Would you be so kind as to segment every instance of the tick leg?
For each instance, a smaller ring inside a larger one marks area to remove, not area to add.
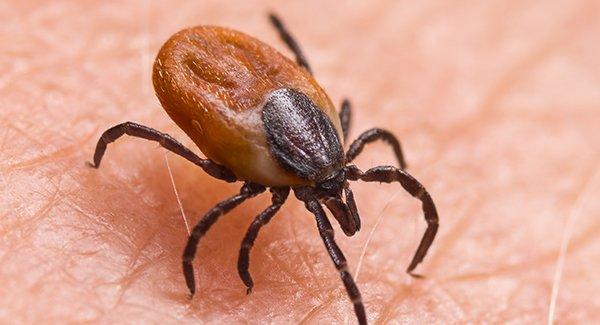
[[[305,68],[308,72],[312,74],[312,71],[300,47],[278,16],[273,13],[269,14],[269,19],[278,32],[280,37],[294,54],[298,65]]]
[[[344,99],[342,103],[339,115],[340,120],[343,133],[344,141],[345,143],[346,141],[348,136],[351,120],[351,104],[349,100],[348,99]]]
[[[190,295],[193,296],[195,292],[195,280],[192,262],[195,257],[199,240],[200,240],[221,215],[224,215],[247,199],[255,196],[266,189],[262,186],[257,184],[246,182],[243,186],[238,194],[225,200],[220,202],[203,216],[193,229],[188,239],[183,255],[182,265],[186,283],[190,291]]]
[[[272,204],[256,217],[247,231],[241,245],[238,261],[238,272],[240,277],[246,286],[248,295],[251,292],[254,284],[251,276],[249,272],[249,255],[259,232],[261,228],[267,224],[280,208],[288,197],[289,191],[289,187],[271,188],[272,196]]]
[[[435,237],[439,226],[439,220],[435,205],[431,197],[427,191],[418,181],[405,171],[391,166],[381,166],[372,168],[363,173],[354,165],[346,167],[346,175],[349,180],[360,180],[368,182],[383,182],[388,183],[395,182],[399,182],[404,189],[414,197],[419,199],[422,203],[422,207],[427,225],[427,229],[409,266],[406,271],[412,275],[412,272],[419,263],[423,260]]]
[[[369,143],[373,142],[377,140],[382,140],[386,142],[391,145],[393,149],[397,159],[399,163],[400,168],[405,169],[406,165],[402,150],[400,144],[398,140],[393,134],[386,130],[378,128],[373,128],[362,133],[350,146],[346,154],[346,163],[349,163],[355,159],[362,151],[365,145]]]
[[[127,122],[117,125],[105,131],[98,141],[94,155],[94,163],[90,165],[95,168],[99,167],[108,143],[112,143],[125,134],[136,137],[158,142],[161,146],[174,153],[184,158],[200,167],[211,176],[229,182],[233,182],[237,180],[236,176],[226,168],[207,159],[203,159],[199,157],[171,136],[146,126],[131,122]]]
[[[322,208],[318,202],[319,201],[314,200],[305,201],[306,208],[315,215],[318,229],[321,237],[336,268],[340,272],[340,276],[346,289],[348,295],[354,306],[355,313],[358,320],[359,324],[367,324],[366,314],[361,295],[359,290],[355,283],[353,278],[349,271],[346,259],[342,252],[334,240],[334,231]]]

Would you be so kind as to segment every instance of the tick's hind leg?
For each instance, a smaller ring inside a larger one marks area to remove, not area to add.
[[[349,271],[346,259],[334,239],[334,231],[321,206],[309,189],[305,188],[295,189],[296,196],[305,203],[306,208],[315,215],[318,229],[321,237],[334,264],[339,273],[345,287],[348,295],[354,306],[355,313],[360,325],[367,324],[366,314],[361,295],[359,290],[355,283],[353,278]]]
[[[362,133],[350,146],[346,154],[346,163],[349,163],[355,159],[362,151],[365,145],[378,140],[382,140],[391,145],[399,164],[400,168],[405,169],[406,165],[402,150],[400,144],[398,140],[393,134],[386,130],[378,128],[373,128]]]
[[[226,168],[207,159],[203,159],[199,157],[171,136],[146,126],[131,122],[126,122],[117,125],[105,131],[99,139],[95,150],[93,167],[98,168],[106,149],[108,143],[112,143],[125,134],[136,137],[158,142],[163,147],[197,165],[210,175],[216,178],[229,182],[233,182],[237,180],[234,174]]]
[[[427,191],[418,181],[405,171],[391,166],[381,166],[370,169],[363,173],[355,166],[348,166],[346,169],[347,178],[351,180],[360,180],[368,182],[383,182],[388,183],[395,182],[399,182],[404,189],[414,197],[419,199],[422,203],[422,207],[427,225],[427,229],[409,266],[406,271],[412,275],[412,272],[415,268],[423,259],[426,255],[428,250],[432,244],[438,230],[439,222],[438,214],[434,203],[431,197]]]
[[[182,265],[186,283],[190,291],[191,296],[193,296],[195,292],[195,282],[192,262],[196,254],[198,242],[205,234],[221,215],[225,214],[240,204],[247,199],[255,196],[266,189],[262,186],[257,184],[246,182],[243,186],[238,194],[225,200],[220,202],[203,216],[193,229],[188,239],[183,255]]]
[[[268,15],[271,22],[278,32],[281,38],[292,52],[294,53],[298,65],[305,68],[308,72],[312,74],[312,71],[300,47],[278,16],[272,13]]]
[[[272,204],[256,217],[247,231],[241,245],[238,261],[238,272],[240,277],[246,286],[248,295],[250,293],[253,287],[253,281],[249,271],[249,255],[254,243],[261,228],[267,224],[280,208],[286,200],[290,189],[287,187],[283,188],[271,188],[272,195]]]

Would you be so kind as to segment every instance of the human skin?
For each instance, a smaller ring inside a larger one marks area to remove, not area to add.
[[[0,323],[74,322],[221,323],[355,323],[355,316],[340,279],[325,250],[312,217],[292,196],[269,225],[261,230],[252,254],[250,270],[256,284],[248,296],[236,270],[238,247],[251,220],[270,203],[267,194],[254,198],[220,219],[200,243],[195,263],[197,294],[190,301],[181,270],[181,255],[188,236],[166,163],[167,158],[187,221],[192,225],[214,204],[236,193],[241,183],[227,184],[211,178],[195,166],[142,139],[124,138],[109,146],[100,170],[86,167],[99,136],[106,128],[129,119],[169,133],[197,152],[192,142],[168,119],[154,95],[151,80],[152,60],[165,39],[182,28],[202,24],[227,26],[253,35],[291,56],[265,18],[269,9],[278,12],[304,49],[317,78],[336,104],[348,95],[354,105],[351,139],[370,127],[384,127],[400,137],[411,173],[429,189],[440,214],[440,231],[426,259],[416,270],[424,279],[414,279],[404,272],[426,226],[418,202],[396,185],[352,183],[363,224],[361,232],[348,239],[334,222],[336,237],[358,282],[370,323],[545,323],[549,321],[589,324],[600,321],[600,149],[600,7],[596,1],[511,2],[501,1],[338,2],[306,1],[282,4],[276,1],[260,3],[208,1],[169,2],[3,1],[0,5],[0,227]],[[395,163],[390,149],[382,145],[371,145],[356,162],[361,168]]]

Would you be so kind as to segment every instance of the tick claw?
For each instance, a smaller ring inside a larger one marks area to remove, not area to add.
[[[421,279],[426,278],[422,275],[411,272],[407,272],[410,276],[417,279]]]
[[[86,166],[93,168],[97,168],[97,166],[93,163],[89,161],[87,161],[85,162]]]
[[[248,287],[246,291],[246,294],[249,295],[252,291],[252,287]]]

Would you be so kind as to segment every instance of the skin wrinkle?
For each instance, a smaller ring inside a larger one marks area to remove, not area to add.
[[[0,152],[5,152],[8,141],[9,130],[3,128],[3,133],[0,137]],[[3,174],[0,174],[0,176],[1,178]]]
[[[545,59],[558,50],[561,42],[565,41],[566,37],[575,31],[569,25],[576,23],[575,19],[572,20],[568,19],[569,21],[563,25],[556,28],[548,37],[548,39],[537,42],[535,48],[517,62],[515,62],[499,80],[481,102],[480,106],[482,110],[480,110],[482,115],[491,110],[496,109],[497,104],[509,93],[513,85],[517,83],[528,72],[534,69],[538,65],[544,62]],[[577,17],[578,12],[586,12],[582,10],[576,10],[574,14],[569,15],[570,18]]]
[[[504,307],[502,308],[501,313],[506,314],[510,313],[511,311],[511,306],[514,306],[514,303],[512,303],[515,299],[517,295],[519,292],[519,288],[515,288],[506,299],[507,301]]]
[[[98,216],[86,212],[78,206],[71,204],[68,205],[88,220],[89,221],[100,226],[103,229],[107,231],[105,233],[110,235],[106,237],[106,240],[110,240],[111,243],[115,243],[115,239],[119,243],[121,247],[131,247],[135,244],[130,236],[120,231],[109,221],[104,218],[98,218]]]
[[[290,224],[290,228],[292,231],[293,236],[293,240],[292,241],[296,248],[298,250],[303,263],[303,265],[307,267],[309,271],[309,274],[313,279],[317,277],[316,273],[312,265],[312,263],[310,263],[310,259],[307,254],[307,250],[302,247],[301,247],[297,230],[295,224],[296,224],[293,220],[288,224]]]
[[[67,146],[60,147],[52,152],[47,154],[43,154],[33,158],[24,161],[18,162],[14,164],[8,165],[4,172],[13,172],[17,170],[26,170],[31,169],[40,165],[47,164],[51,163],[54,164],[62,159],[72,156],[74,151],[80,148],[85,144],[89,143],[89,142],[96,134],[90,132],[84,136],[81,140]]]
[[[103,173],[97,176],[102,178],[104,184],[109,183],[113,189],[117,188],[120,190],[125,190],[126,194],[136,197],[138,194],[133,186],[120,178],[115,177],[117,173],[113,173],[112,175]],[[145,207],[149,209],[153,209],[148,203],[143,200],[139,200],[140,203],[144,204]],[[159,147],[154,147],[156,152]]]
[[[97,216],[87,213],[80,207],[72,203],[67,203],[67,205],[87,219],[87,220],[92,222],[94,224],[100,225],[107,232],[99,232],[98,235],[107,234],[106,238],[112,242],[116,239],[120,239],[122,247],[129,247],[134,245],[129,236],[118,231],[110,222],[106,222],[103,218],[98,218]],[[100,231],[97,228],[96,231]]]
[[[335,298],[339,298],[339,290],[331,291],[325,291],[330,293],[324,298],[315,291],[313,287],[306,286],[302,285],[302,281],[296,280],[295,282],[302,286],[306,291],[311,290],[309,292],[315,297],[319,299],[320,303],[311,309],[299,322],[301,324],[307,323],[312,319],[319,314],[319,312],[329,305],[333,302]],[[307,262],[309,258],[304,258],[304,263],[310,270],[310,283],[313,283],[319,280],[313,269],[311,264]],[[281,261],[271,254],[265,255],[270,258],[278,260],[279,264],[282,265]],[[294,278],[294,272],[292,272],[288,269],[286,269],[286,273],[291,276],[290,277]],[[296,234],[294,224],[292,221],[290,224],[293,230],[294,234]],[[294,242],[298,243],[298,237],[294,236],[295,239]],[[297,244],[297,249],[298,247],[301,253],[305,249],[301,249]]]
[[[439,278],[444,282],[459,281],[469,281],[476,280],[488,277],[503,275],[508,273],[525,271],[536,265],[544,265],[553,262],[556,257],[556,252],[552,251],[543,254],[539,254],[537,258],[532,260],[527,260],[526,262],[518,264],[509,264],[488,272],[477,272],[465,273],[461,276],[456,277],[452,276]],[[578,237],[571,239],[571,243],[569,249],[571,253],[579,249],[584,247],[585,242],[594,239],[594,234],[600,230],[600,222],[598,222],[595,227],[588,228],[587,231]],[[578,190],[572,192],[575,194],[570,198],[569,203],[571,206],[575,204],[581,192],[588,183],[588,181],[596,172],[595,166],[590,166],[584,177],[581,178]]]
[[[404,286],[403,290],[399,290],[399,288],[396,288],[396,294],[392,297],[387,302],[377,316],[377,317],[373,323],[376,324],[384,324],[388,323],[391,319],[390,319],[395,307],[399,305],[403,301],[407,299],[411,299],[412,296],[414,296],[414,289],[407,286]]]
[[[7,129],[11,129],[19,133],[19,135],[33,143],[35,143],[38,147],[42,147],[43,143],[39,140],[34,138],[32,135],[25,131],[21,128],[15,125],[15,123],[9,122],[6,126]],[[8,120],[10,119],[4,117],[0,120]]]
[[[327,307],[333,304],[334,300],[337,298],[335,294],[330,294],[327,298],[318,305],[314,306],[309,312],[307,312],[305,316],[301,318],[298,324],[310,324],[313,319],[322,311]]]
[[[437,136],[438,142],[447,145],[437,146],[439,155],[432,160],[435,161],[455,143],[466,134],[462,131],[470,125],[486,125],[489,118],[490,113],[496,110],[498,106],[494,103],[499,103],[506,94],[510,92],[513,84],[522,79],[524,74],[543,62],[543,60],[559,48],[560,43],[565,41],[567,37],[575,32],[571,26],[575,26],[579,19],[576,20],[577,14],[589,12],[587,8],[584,7],[569,16],[574,18],[564,25],[556,28],[554,33],[550,33],[551,36],[546,40],[535,44],[540,44],[510,67],[504,75],[500,77],[478,106],[479,108],[476,113],[461,121],[445,132]],[[431,129],[431,133],[435,135],[435,130]],[[440,141],[443,137],[447,141]],[[424,164],[428,166],[432,166],[432,164]]]
[[[151,314],[156,314],[151,319],[155,319],[159,316],[164,318],[166,323],[169,320],[173,322],[177,322],[181,319],[170,314],[170,313],[158,311],[150,306],[140,305],[142,304],[129,303],[125,303],[121,306],[126,307],[134,307],[134,309],[138,309],[142,311],[137,311],[140,315]],[[102,323],[102,318],[107,317],[108,313],[104,313],[98,321]],[[110,322],[112,321],[107,321]]]
[[[151,73],[145,68],[151,65],[151,59],[152,55],[149,42],[150,37],[149,26],[150,25],[149,8],[148,3],[144,0],[140,4],[140,9],[143,13],[142,18],[140,21],[140,33],[143,40],[140,49],[140,73],[142,77],[140,79],[141,82],[140,87],[141,91],[145,94],[151,93],[146,85],[145,81],[150,79]]]
[[[124,296],[127,290],[133,286],[131,285],[139,279],[135,277],[142,275],[144,271],[164,261],[169,259],[166,254],[162,254],[159,256],[154,256],[147,261],[136,267],[132,267],[130,272],[125,275],[118,281],[110,284],[114,284],[118,285],[119,289],[118,297],[113,305],[112,309],[117,308],[124,300]]]
[[[59,196],[58,190],[52,197],[48,199],[45,205],[34,213],[31,218],[26,220],[27,221],[22,224],[17,229],[20,237],[31,237],[31,235],[36,229],[36,223],[38,222],[49,213],[56,207],[58,202],[62,200]]]
[[[432,252],[428,262],[428,269],[435,271],[442,258],[448,254],[466,231],[472,223],[472,218],[468,216],[476,215],[474,212],[481,206],[481,202],[472,198],[468,200],[469,204],[460,218],[451,227],[444,237],[439,242],[436,250]]]
[[[385,127],[399,136],[406,149],[411,172],[421,179],[439,207],[441,228],[432,250],[417,271],[427,278],[414,281],[404,274],[403,258],[413,253],[409,236],[412,222],[423,228],[423,220],[403,217],[418,214],[407,197],[391,206],[385,227],[377,228],[358,280],[369,319],[378,323],[418,320],[436,323],[468,322],[495,322],[536,323],[547,319],[555,256],[562,232],[562,217],[590,166],[598,166],[600,155],[593,153],[600,143],[595,125],[600,99],[584,87],[598,82],[593,67],[599,59],[578,57],[597,53],[597,4],[591,1],[531,3],[513,2],[390,3],[385,1],[344,7],[328,2],[226,5],[210,0],[198,3],[46,3],[34,6],[21,2],[4,3],[1,55],[6,74],[0,81],[0,238],[17,239],[0,247],[0,303],[3,307],[0,322],[78,321],[116,322],[134,318],[144,322],[259,322],[272,317],[277,322],[342,322],[352,309],[308,215],[299,204],[287,204],[257,241],[264,246],[252,255],[250,267],[257,283],[254,294],[247,296],[234,268],[240,242],[248,225],[269,198],[259,198],[221,219],[200,246],[198,298],[187,301],[179,261],[185,238],[161,152],[139,140],[123,140],[109,147],[105,166],[94,172],[83,167],[100,132],[118,122],[135,120],[169,133],[198,153],[197,149],[160,109],[143,63],[144,52],[152,58],[164,40],[179,28],[205,23],[232,27],[261,39],[291,57],[265,19],[267,8],[280,14],[304,50],[320,82],[335,103],[347,96],[355,106],[350,140],[368,127]],[[600,222],[593,220],[598,203],[589,201],[569,247],[556,310],[556,323],[597,323],[598,267]],[[184,207],[197,219],[221,199],[237,190],[236,186],[214,181],[189,164],[172,159],[172,165]],[[352,183],[364,227],[355,237],[346,238],[335,224],[335,233],[352,269],[386,199],[398,188]],[[384,147],[374,146],[358,162],[381,163]],[[482,251],[490,241],[507,244],[493,249],[508,260],[492,259]],[[127,290],[111,292],[98,284],[118,285],[122,282]],[[486,80],[479,89],[473,84],[473,74]],[[476,51],[500,43],[497,53]],[[475,56],[463,58],[452,54],[475,50]],[[486,283],[495,283],[499,290],[485,291]],[[473,98],[479,101],[467,106],[460,98]],[[544,84],[555,77],[564,81],[560,90],[557,82]],[[523,140],[512,139],[511,132],[516,130]],[[315,21],[305,25],[302,17],[311,17]],[[519,34],[512,26],[528,27]],[[35,281],[35,290],[26,290]]]
[[[446,143],[449,145],[443,146],[438,146],[437,151],[439,153],[432,161],[439,160],[443,153],[448,151],[452,144],[456,143],[458,139],[465,136],[464,129],[476,124],[485,125],[486,121],[490,119],[490,113],[496,110],[494,103],[500,102],[502,98],[511,88],[514,83],[521,79],[526,69],[532,70],[535,65],[540,63],[560,45],[560,42],[565,40],[568,35],[565,31],[570,31],[569,24],[566,23],[567,27],[563,26],[556,28],[557,31],[562,31],[563,33],[551,33],[552,37],[545,41],[523,58],[515,63],[511,68],[507,69],[507,73],[498,79],[491,89],[478,106],[479,108],[476,113],[458,123],[442,134],[436,135],[436,129],[430,127],[427,131],[437,137],[436,143]],[[430,164],[426,163],[425,166],[433,166],[436,164]],[[424,127],[419,124],[418,128]],[[574,19],[571,23],[578,21]],[[578,13],[586,10],[579,10]],[[410,131],[418,131],[420,130],[407,130]],[[573,13],[573,17],[578,16]],[[562,36],[557,38],[557,34]],[[423,108],[427,110],[428,106]],[[440,141],[443,139],[447,141]]]
[[[152,230],[154,231],[148,233],[146,236],[142,237],[142,241],[138,240],[135,244],[135,249],[132,254],[128,267],[130,269],[135,269],[135,266],[140,259],[140,258],[144,253],[145,248],[151,246],[153,238],[155,238],[157,234],[161,229],[157,227]]]
[[[265,253],[265,257],[271,260],[277,265],[279,270],[284,274],[295,283],[296,283],[298,287],[306,292],[312,288],[306,285],[304,281],[303,282],[301,276],[294,270],[286,266],[283,260],[272,254]]]
[[[59,192],[55,191],[38,210],[33,213],[29,219],[25,220],[18,220],[14,223],[9,225],[11,227],[4,227],[4,224],[0,229],[0,238],[3,238],[11,232],[17,230],[22,233],[22,229],[27,228],[43,217],[62,199],[58,197]],[[2,219],[6,219],[3,215]]]
[[[443,301],[446,306],[449,303],[453,305],[459,310],[460,316],[456,318],[453,318],[456,323],[465,323],[469,318],[465,317],[468,313],[464,309],[458,302],[457,299],[441,286],[436,286],[436,289],[434,289],[434,297],[430,297],[430,303],[438,304]],[[394,311],[398,310],[401,305],[398,305]],[[453,311],[452,316],[457,315]],[[389,320],[386,320],[385,323],[389,323]]]
[[[560,43],[566,39],[570,34],[574,32],[572,28],[562,26],[556,29],[563,33],[552,33],[553,37],[544,42],[523,59],[515,64],[504,76],[499,79],[500,81],[495,85],[482,102],[478,115],[463,121],[452,129],[450,134],[444,134],[444,137],[449,137],[451,141],[445,142],[450,144],[456,142],[456,138],[460,138],[463,134],[460,130],[466,128],[471,124],[477,124],[479,118],[486,117],[490,119],[494,117],[493,113],[490,117],[489,113],[495,111],[495,107],[494,103],[500,102],[503,96],[510,91],[512,85],[522,78],[523,71],[533,70],[536,64],[539,64],[559,47]],[[452,239],[458,238],[469,228],[462,226],[456,226],[452,235]],[[452,240],[445,236],[446,243],[440,246],[446,251],[450,250]],[[438,252],[434,250],[431,255],[433,260],[443,252]],[[465,218],[461,223],[467,225],[472,224],[469,218]],[[568,25],[578,22],[578,19],[572,19]],[[438,147],[440,153],[446,151],[443,147]],[[471,217],[475,217],[475,214],[467,214]],[[490,277],[497,273],[490,272]],[[585,12],[585,10],[579,10],[576,12]],[[563,31],[571,31],[568,34]],[[575,13],[573,17],[578,16]],[[478,124],[487,124],[483,122]],[[435,160],[439,159],[438,156]]]
[[[548,264],[555,261],[557,252],[553,251],[538,256],[537,258],[530,260],[525,263],[505,265],[490,271],[479,271],[464,273],[460,275],[440,278],[441,282],[460,281],[467,281],[484,280],[491,277],[498,276],[509,275],[520,272],[536,266]],[[600,222],[599,222],[581,235],[571,240],[571,244],[569,246],[569,252],[573,253],[585,247],[584,245],[595,239],[598,232],[600,232]]]
[[[515,273],[523,272],[525,268],[548,264],[556,260],[556,252],[548,253],[527,263],[515,264],[505,266],[488,271],[478,271],[466,273],[459,276],[452,276],[439,279],[442,283],[451,282],[459,282],[485,280],[494,277],[515,275]],[[583,243],[586,243],[595,238],[595,234],[600,230],[600,224],[597,224],[592,230],[587,232],[585,235],[578,238],[580,240],[574,240],[575,244],[570,245],[569,250],[572,253],[577,250],[583,248]]]
[[[314,297],[318,297],[318,293],[314,292],[314,290],[309,285],[305,284],[301,278],[306,275],[298,274],[296,270],[291,268],[287,267],[283,260],[278,257],[274,255],[269,253],[269,251],[264,251],[265,257],[266,257],[274,261],[279,267],[284,274],[287,274],[290,279],[291,279],[306,291],[310,290]],[[309,274],[311,281],[306,283],[310,283],[318,280],[317,275],[314,273]]]

